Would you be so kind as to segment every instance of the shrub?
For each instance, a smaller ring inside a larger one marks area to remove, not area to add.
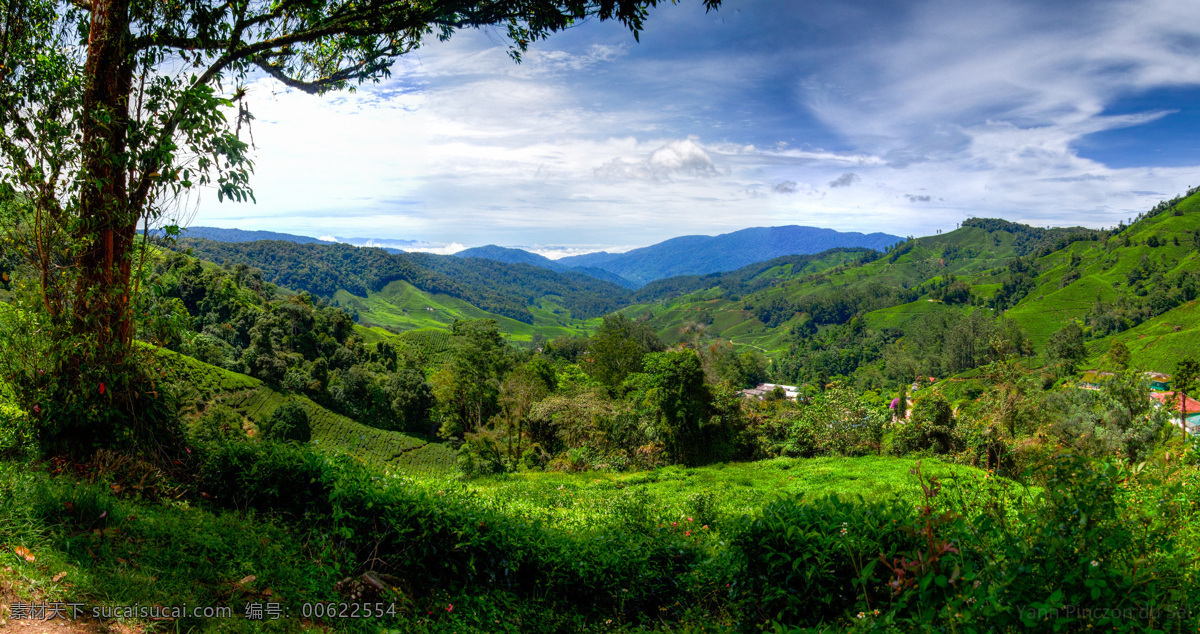
[[[307,412],[298,402],[288,401],[279,406],[260,426],[260,431],[264,439],[270,440],[306,443],[311,439],[311,426]]]
[[[282,443],[256,443],[225,440],[209,443],[201,448],[201,461],[197,486],[208,498],[224,506],[285,514],[300,517],[308,513],[323,514],[329,511],[332,477],[324,467],[325,458],[309,449]]]
[[[892,449],[897,455],[923,451],[938,454],[945,454],[955,450],[961,443],[953,412],[949,403],[940,393],[935,393],[917,401],[914,406],[910,421],[897,427],[893,437]]]
[[[912,521],[908,507],[897,500],[890,502],[843,501],[835,496],[806,502],[796,495],[766,505],[760,518],[753,520],[734,536],[731,545],[742,564],[736,582],[742,607],[760,620],[774,619],[784,623],[814,625],[836,621],[858,604],[860,594],[883,584],[882,567],[876,570],[881,553],[889,559],[919,545],[913,535],[900,530]]]
[[[0,456],[17,454],[23,450],[33,435],[33,426],[28,414],[15,405],[0,400]]]
[[[193,443],[206,443],[222,441],[246,437],[242,427],[243,417],[227,405],[218,404],[208,408],[205,413],[189,425],[189,434]]]

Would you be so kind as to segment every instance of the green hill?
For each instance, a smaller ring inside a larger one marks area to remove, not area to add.
[[[456,451],[441,443],[409,434],[368,427],[329,410],[302,395],[284,393],[254,378],[207,364],[182,354],[160,349],[156,353],[174,375],[178,385],[184,390],[182,402],[188,404],[183,414],[186,419],[198,416],[209,407],[219,404],[228,406],[243,416],[245,423],[254,425],[266,419],[284,402],[296,402],[307,412],[312,428],[312,446],[325,453],[349,455],[374,468],[387,472],[415,475],[449,475],[455,471]]]
[[[1144,214],[1130,226],[1107,231],[1072,228],[1042,229],[994,219],[969,219],[956,231],[904,241],[880,257],[849,257],[849,252],[821,254],[803,262],[765,262],[730,274],[684,277],[654,282],[631,296],[636,303],[622,310],[629,316],[644,319],[669,343],[708,335],[760,349],[778,360],[811,365],[819,348],[824,358],[840,357],[833,370],[871,367],[887,376],[885,358],[889,350],[927,348],[957,345],[949,334],[977,312],[993,325],[971,335],[979,339],[968,348],[987,348],[987,338],[1006,328],[1027,338],[1033,352],[1044,353],[1052,336],[1072,320],[1083,326],[1090,363],[1096,363],[1116,338],[1126,342],[1136,367],[1169,371],[1179,356],[1200,351],[1195,334],[1200,268],[1200,194],[1193,191]],[[936,363],[922,365],[920,372],[942,376],[959,371],[960,364]],[[989,353],[975,350],[976,361],[963,361],[968,369]]]
[[[392,282],[404,282],[429,295],[442,295],[458,299],[486,312],[530,325],[536,322],[534,311],[545,298],[550,298],[577,319],[596,318],[627,304],[628,291],[621,286],[574,271],[560,273],[528,264],[512,264],[477,258],[461,258],[420,253],[390,253],[382,249],[336,244],[299,244],[281,241],[264,241],[229,243],[190,238],[180,240],[176,247],[204,260],[224,264],[243,264],[261,269],[265,281],[297,291],[305,291],[322,298],[331,298],[341,291],[362,299],[381,292]],[[421,321],[424,327],[441,322]],[[374,323],[382,325],[389,319],[381,318]]]

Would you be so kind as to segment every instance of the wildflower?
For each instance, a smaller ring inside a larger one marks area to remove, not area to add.
[[[688,522],[692,522],[693,520],[693,518],[689,517],[687,519]]]
[[[707,530],[709,528],[707,524],[705,525],[703,525],[702,528],[703,529]]]
[[[857,618],[860,619],[864,618],[866,613],[860,612],[857,614]]]
[[[1091,562],[1091,566],[1093,567],[1097,567],[1099,566],[1099,562],[1096,560],[1092,560]]]
[[[676,522],[672,522],[672,527],[677,527],[678,525],[678,523]]]
[[[873,612],[874,616],[879,616],[881,612],[877,609],[876,608]]]
[[[447,612],[449,612],[453,611],[454,606],[452,605],[454,604],[448,604],[447,609],[446,607]]]
[[[692,532],[692,531],[689,530],[685,532],[685,536],[690,536]]]

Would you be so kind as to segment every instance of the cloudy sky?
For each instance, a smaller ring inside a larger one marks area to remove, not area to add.
[[[747,227],[798,224],[905,236],[951,229],[968,216],[998,217],[1040,225],[1112,226],[1200,182],[1200,3],[1175,0],[1117,1],[806,0],[728,0],[719,12],[706,14],[699,0],[654,9],[638,44],[616,24],[588,22],[537,44],[520,65],[512,63],[501,31],[463,31],[446,43],[432,41],[396,64],[393,79],[358,91],[313,98],[265,79],[251,85],[257,204],[218,203],[213,195],[203,199],[192,225],[276,230],[304,235],[419,240],[441,245],[496,244],[529,247],[550,254],[641,246],[679,235],[722,233]]]

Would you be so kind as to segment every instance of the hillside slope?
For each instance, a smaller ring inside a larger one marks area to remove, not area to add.
[[[312,428],[312,446],[325,453],[350,455],[373,467],[387,472],[414,475],[446,475],[454,472],[456,455],[454,450],[438,442],[408,434],[369,427],[327,409],[302,395],[281,392],[255,378],[207,364],[188,356],[160,349],[155,352],[175,376],[177,382],[185,391],[182,402],[187,404],[184,414],[185,420],[199,415],[204,410],[216,404],[229,406],[243,416],[246,426],[255,425],[267,418],[284,402],[296,402],[307,412]]]
[[[477,258],[462,258],[421,253],[389,253],[382,249],[356,247],[344,244],[296,244],[279,241],[225,243],[188,238],[178,241],[177,248],[190,250],[197,258],[220,263],[244,264],[262,269],[265,281],[297,291],[304,291],[329,299],[342,292],[364,299],[395,282],[404,282],[429,295],[443,295],[461,300],[483,311],[530,325],[536,322],[534,311],[547,298],[577,319],[590,319],[615,310],[626,303],[628,291],[620,286],[574,271],[559,273],[527,264],[509,264]]]

